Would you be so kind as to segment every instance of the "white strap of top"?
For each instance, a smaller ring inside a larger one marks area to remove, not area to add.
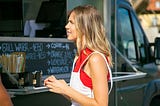
[[[113,86],[112,73],[106,58],[103,54],[97,51],[93,52],[83,61],[83,62],[80,67],[78,72],[80,72],[80,70],[84,64],[92,54],[97,53],[101,55],[104,59],[107,65],[110,76],[110,82],[111,84],[110,89],[108,93],[109,95],[111,91]]]

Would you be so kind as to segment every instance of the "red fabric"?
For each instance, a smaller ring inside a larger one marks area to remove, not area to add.
[[[82,70],[80,70],[80,78],[83,84],[91,89],[93,88],[92,85],[92,81],[90,77]]]
[[[77,60],[74,68],[74,72],[78,72],[78,71],[80,67],[80,66],[83,62],[88,56],[88,55],[92,53],[92,51],[90,49],[86,48],[86,49],[81,51],[80,54],[80,55]]]
[[[74,68],[73,72],[78,72],[78,71],[80,67],[80,66],[83,62],[93,51],[89,50],[91,49],[86,48],[86,49],[81,51],[80,55],[77,60]],[[83,84],[91,89],[92,89],[92,81],[90,77],[86,74],[82,68],[84,67],[82,65],[80,72],[80,78]],[[110,79],[110,75],[108,73],[107,79],[109,80]],[[85,65],[85,64],[86,63],[82,64]],[[108,62],[108,59],[107,60]]]

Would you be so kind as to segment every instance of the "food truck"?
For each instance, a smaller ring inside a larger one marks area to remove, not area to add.
[[[154,43],[149,43],[148,39],[142,27],[132,6],[128,0],[6,0],[0,0],[0,13],[4,12],[9,14],[2,14],[0,24],[0,55],[2,81],[11,97],[12,101],[15,106],[54,106],[69,106],[70,102],[62,96],[54,93],[49,92],[47,88],[43,86],[43,80],[50,75],[55,75],[59,79],[64,79],[69,84],[71,68],[76,49],[74,43],[69,41],[65,37],[65,26],[67,18],[67,13],[74,7],[79,5],[90,4],[95,6],[99,10],[103,17],[106,32],[112,48],[113,61],[114,65],[112,69],[113,83],[113,87],[110,95],[109,96],[109,106],[157,106],[160,102],[160,80],[158,79],[160,76],[160,71],[159,67],[160,63],[160,38],[156,38]],[[12,6],[15,7],[11,9],[7,6]],[[19,15],[15,15],[17,11]]]

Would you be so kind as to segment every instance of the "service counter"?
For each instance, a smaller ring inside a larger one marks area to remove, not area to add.
[[[39,93],[48,92],[48,88],[42,85],[43,86],[37,87],[31,86],[27,86],[22,88],[14,89],[8,89],[8,91],[12,98],[16,97],[18,95],[27,95]],[[137,72],[113,72],[112,76],[113,78],[113,82],[126,81],[124,80],[136,79],[145,77],[147,74],[145,73],[139,72],[135,73]],[[63,79],[67,82],[69,82],[70,74],[71,73],[65,73],[67,74],[56,75],[54,76],[58,79]],[[44,79],[48,77],[49,76],[43,76],[42,81],[43,84]]]
[[[20,88],[22,87],[15,89],[7,89],[7,90],[11,97],[12,101],[14,105],[15,106],[70,106],[70,101],[65,98],[61,95],[54,93],[48,91],[48,87],[47,89],[46,87],[42,85],[42,86],[39,87],[29,86],[24,87]],[[66,81],[68,82],[69,80],[70,73],[67,74],[57,75],[55,75],[55,76],[57,79],[62,78]],[[42,79],[42,84],[44,80],[44,79],[49,76],[43,76]]]
[[[48,92],[48,88],[44,86],[43,85],[44,80],[51,75],[44,75],[40,78],[42,78],[41,81],[41,85],[37,87],[33,85],[31,86],[23,86],[25,87],[20,86],[17,88],[16,89],[12,88],[8,88],[7,90],[12,98],[13,98],[20,95],[27,95],[39,93]],[[57,74],[53,75],[58,79],[63,79],[68,83],[70,79],[70,73],[67,73],[63,74],[58,74],[56,75]]]
[[[65,98],[62,96],[58,94],[53,93],[48,91],[48,89],[44,87],[40,87],[36,88],[27,88],[15,90],[8,90],[9,92],[12,96],[12,98],[11,99],[14,105],[15,106],[70,106],[70,101],[69,101]]]
[[[13,104],[16,106],[34,106],[70,106],[70,101],[69,101],[61,95],[50,92],[49,92],[47,88],[43,86],[39,87],[33,87],[29,86],[31,87],[27,87],[16,89],[8,89],[8,91],[12,98]],[[133,79],[142,78],[146,76],[146,73],[136,72],[138,73],[132,72],[125,73],[123,72],[115,72],[117,73],[113,73],[113,82],[118,82]],[[63,75],[55,76],[59,79],[60,78],[64,78],[67,82],[69,79],[70,74],[67,74]],[[46,75],[45,77],[47,77]]]

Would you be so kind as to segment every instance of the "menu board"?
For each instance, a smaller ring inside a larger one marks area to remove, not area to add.
[[[72,65],[76,50],[74,45],[73,42],[69,42],[69,41],[63,38],[22,38],[20,37],[16,38],[2,37],[0,41],[0,54],[10,54],[14,52],[25,52],[26,57],[25,66],[25,70],[26,72],[41,71],[43,72],[43,75],[57,74],[61,73],[60,74],[71,72],[72,68]]]

